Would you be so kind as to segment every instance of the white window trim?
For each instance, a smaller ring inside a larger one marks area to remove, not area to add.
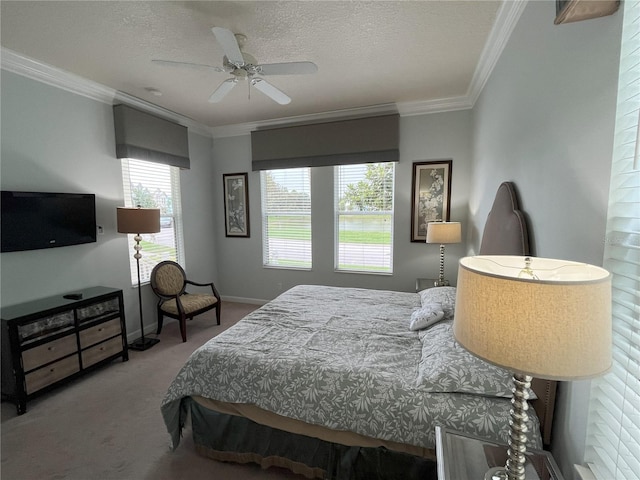
[[[370,275],[393,276],[394,258],[394,250],[395,196],[395,163],[391,162],[382,162],[391,164],[393,169],[393,177],[391,197],[392,201],[391,210],[385,211],[366,212],[360,211],[345,211],[339,210],[339,185],[340,179],[339,170],[340,166],[334,166],[334,264],[334,272],[339,273],[362,274]],[[339,248],[340,238],[339,240],[340,230],[339,222],[340,216],[344,214],[361,216],[372,215],[391,215],[390,226],[389,271],[366,269],[352,269],[340,268]]]
[[[275,263],[271,263],[270,257],[271,253],[268,245],[269,239],[267,231],[268,227],[268,221],[269,213],[266,208],[267,204],[267,197],[266,176],[273,170],[265,170],[260,172],[261,196],[261,205],[262,257],[263,259],[262,264],[263,268],[268,269],[293,270],[298,271],[311,271],[313,266],[313,232],[312,209],[311,204],[308,214],[310,222],[309,259],[309,265],[303,265],[299,266],[293,265],[280,265]],[[311,167],[301,167],[294,169],[283,169],[286,170],[307,170],[308,183],[310,202],[311,200]],[[294,212],[296,215],[300,212]]]
[[[180,169],[177,167],[169,166],[171,187],[172,191],[172,205],[173,211],[172,218],[177,261],[184,268],[186,264],[183,229],[183,221],[180,184]],[[121,162],[124,199],[124,207],[136,207],[133,203],[131,192],[127,182],[130,177],[130,159],[123,158]],[[134,249],[135,242],[133,234],[128,234],[129,258],[132,287],[138,287],[137,264],[133,256],[135,252]],[[152,267],[147,264],[147,268],[141,269],[141,277],[140,284],[141,286],[149,284],[149,278]],[[144,258],[145,252],[142,248],[141,253]],[[141,258],[141,268],[143,263]]]

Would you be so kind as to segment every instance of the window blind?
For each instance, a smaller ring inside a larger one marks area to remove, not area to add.
[[[375,273],[393,273],[393,227],[394,213],[393,208],[395,163],[377,163],[360,165],[343,165],[334,167],[335,229],[335,267],[337,271],[351,271]]]
[[[598,480],[640,480],[640,167],[638,157],[638,129],[640,106],[640,1],[624,1],[623,6],[623,26],[616,120],[605,253],[605,266],[612,274],[613,356],[613,367],[610,373],[593,381],[590,402],[586,455],[586,461]]]
[[[261,191],[263,242],[263,265],[267,267],[275,267],[297,269],[308,269],[312,268],[311,203],[310,168],[296,168],[261,171]]]
[[[165,260],[172,260],[184,264],[184,245],[182,231],[182,223],[179,176],[179,168],[153,162],[131,159],[122,159],[122,169],[125,207],[159,208],[161,212],[161,231],[155,234],[142,234],[140,268],[141,282],[149,282],[151,271],[156,264]],[[138,281],[136,261],[133,257],[135,244],[134,235],[128,234],[130,256],[129,259],[132,285],[137,285]]]

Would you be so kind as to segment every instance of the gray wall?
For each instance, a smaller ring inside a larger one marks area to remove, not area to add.
[[[621,14],[565,25],[554,26],[555,2],[529,2],[483,92],[473,111],[473,173],[469,210],[470,252],[477,251],[481,232],[496,188],[504,180],[514,180],[520,195],[522,208],[527,213],[537,256],[566,259],[602,265],[613,138],[621,25]],[[583,461],[589,386],[587,381],[560,384],[553,436],[553,453],[567,479],[573,478],[572,465]]]
[[[214,139],[213,153],[216,188],[222,185],[222,173],[249,172],[250,238],[225,237],[221,191],[217,193],[216,224],[216,236],[221,294],[226,297],[246,301],[269,300],[295,284],[321,284],[407,291],[414,291],[417,277],[438,277],[439,261],[439,246],[410,242],[412,162],[430,160],[453,159],[451,220],[466,223],[468,196],[470,179],[471,111],[455,112],[400,118],[400,160],[396,166],[394,244],[394,275],[334,273],[333,240],[333,167],[312,168],[311,188],[312,196],[313,267],[311,271],[294,271],[262,267],[262,242],[260,198],[260,173],[251,171],[251,144],[249,135]],[[446,246],[446,277],[454,280],[457,270],[457,260],[465,251],[462,244]]]
[[[262,268],[259,175],[251,170],[250,136],[210,139],[190,133],[192,170],[181,172],[187,269],[194,279],[215,279],[224,297],[253,301],[268,300],[293,284],[308,283],[413,290],[416,277],[437,276],[438,246],[410,243],[411,168],[414,161],[453,158],[451,219],[462,222],[467,245],[447,246],[447,277],[455,278],[457,258],[477,251],[480,235],[498,185],[507,179],[515,182],[530,223],[536,255],[602,264],[621,25],[620,15],[554,27],[555,1],[529,2],[474,110],[400,118],[401,157],[396,173],[394,276],[333,273],[332,169],[323,167],[314,172],[312,183],[314,225],[314,268],[310,273]],[[137,336],[137,294],[128,281],[128,249],[126,239],[115,232],[115,207],[123,204],[119,161],[114,158],[112,107],[2,71],[2,118],[1,185],[3,189],[83,191],[96,193],[98,222],[106,228],[96,244],[39,251],[1,254],[0,302],[5,305],[69,291],[82,286],[103,284],[124,289],[130,338]],[[560,385],[552,451],[567,479],[573,478],[571,464],[582,462],[589,387],[588,381]],[[224,235],[222,173],[249,172],[251,238],[228,238]],[[152,328],[155,300],[148,287],[143,287],[146,324]]]
[[[2,70],[1,85],[1,148],[0,181],[2,190],[78,192],[94,193],[96,197],[97,223],[104,227],[104,235],[98,235],[97,243],[25,252],[0,253],[0,301],[3,306],[57,294],[92,285],[104,285],[123,289],[129,339],[136,339],[140,333],[137,289],[131,287],[129,277],[129,251],[126,235],[116,233],[116,206],[124,206],[120,161],[116,159],[112,107]],[[184,231],[187,256],[187,270],[194,279],[216,279],[215,242],[212,233],[215,228],[212,213],[215,189],[212,185],[211,139],[190,132],[189,143],[192,166],[191,170],[180,172],[184,214]],[[143,285],[145,331],[154,331],[156,301],[149,287]]]

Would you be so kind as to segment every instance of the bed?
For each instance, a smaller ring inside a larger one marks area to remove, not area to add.
[[[494,440],[507,442],[512,374],[473,357],[454,341],[451,331],[455,302],[455,287],[432,288],[416,293],[299,284],[255,311],[193,352],[170,386],[160,408],[174,448],[178,447],[184,424],[189,417],[197,452],[217,460],[283,467],[310,478],[350,479],[381,478],[435,478],[435,425],[439,425]],[[506,181],[500,186],[486,224],[480,253],[530,255],[525,216],[519,211],[514,185]],[[555,383],[535,380],[533,385],[535,414],[530,416],[529,446],[537,449],[549,443],[555,391]],[[442,319],[426,328],[411,330],[409,325],[436,304],[442,312]]]

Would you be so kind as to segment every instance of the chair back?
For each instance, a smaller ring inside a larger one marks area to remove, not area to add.
[[[185,288],[186,282],[186,274],[184,270],[178,263],[171,261],[163,261],[156,265],[152,271],[150,281],[153,290],[160,295],[165,296],[174,296],[182,294]]]

